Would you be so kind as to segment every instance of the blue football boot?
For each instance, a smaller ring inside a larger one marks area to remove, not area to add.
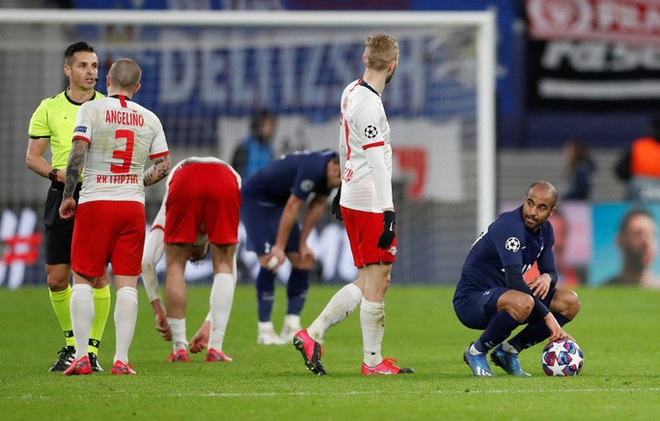
[[[486,353],[474,355],[470,354],[470,348],[473,344],[470,344],[464,353],[463,358],[465,362],[471,369],[474,375],[478,377],[492,377],[494,376],[490,369],[486,356]]]
[[[504,351],[501,344],[492,350],[491,355],[491,361],[497,366],[501,368],[509,374],[517,376],[531,376],[529,373],[525,372],[521,369],[517,353],[512,353]]]

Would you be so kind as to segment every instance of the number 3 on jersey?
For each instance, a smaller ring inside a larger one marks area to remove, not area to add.
[[[110,169],[113,174],[121,174],[129,172],[133,155],[134,147],[134,132],[130,130],[120,129],[115,132],[115,139],[126,139],[125,150],[118,149],[113,152],[113,158],[123,161],[121,165],[111,164]]]

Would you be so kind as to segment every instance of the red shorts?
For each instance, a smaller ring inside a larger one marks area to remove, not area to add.
[[[117,275],[130,276],[138,276],[141,272],[141,263],[145,239],[146,221],[144,205],[139,202],[131,201],[95,201],[82,204],[77,207],[72,241],[71,262],[71,269],[79,274],[94,277],[101,277],[108,261],[112,266],[112,272]]]
[[[368,264],[385,263],[391,263],[395,262],[397,249],[396,250],[397,241],[396,237],[388,250],[383,250],[377,247],[378,240],[383,231],[383,214],[360,211],[346,208],[342,206],[341,211],[355,264],[356,267],[362,267]]]
[[[241,201],[240,190],[235,174],[226,165],[210,163],[189,163],[176,170],[170,181],[166,203],[166,217],[164,242],[168,244],[185,243],[191,244],[197,242],[197,234],[207,232],[210,243],[221,244],[238,244],[239,213]]]

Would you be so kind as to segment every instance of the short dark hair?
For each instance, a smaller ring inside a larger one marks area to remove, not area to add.
[[[89,52],[93,53],[95,52],[92,46],[87,43],[88,42],[83,41],[79,41],[72,44],[67,47],[64,54],[65,64],[71,64],[71,60],[75,53],[80,52]]]

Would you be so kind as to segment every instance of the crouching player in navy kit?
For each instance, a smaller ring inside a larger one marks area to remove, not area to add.
[[[478,339],[469,345],[464,354],[464,360],[475,376],[486,377],[493,376],[486,357],[491,350],[491,361],[511,375],[530,376],[520,368],[518,353],[548,338],[552,341],[565,338],[572,339],[561,327],[577,316],[580,306],[577,294],[572,291],[556,289],[557,277],[553,252],[554,236],[552,226],[547,220],[554,212],[558,197],[557,191],[553,185],[545,181],[538,181],[529,186],[523,205],[512,211],[502,213],[475,242],[468,254],[453,299],[454,309],[460,321],[467,327],[484,331]],[[540,275],[528,281],[524,281],[522,275],[537,261]],[[512,331],[522,324],[528,325],[513,338],[506,341]]]
[[[309,273],[315,261],[314,253],[306,244],[307,238],[324,211],[329,194],[341,184],[339,160],[337,152],[330,150],[321,150],[287,155],[263,168],[243,182],[242,191],[241,219],[245,226],[247,234],[247,250],[256,252],[261,266],[257,277],[258,327],[257,343],[267,345],[281,345],[292,342],[293,336],[300,328],[300,316],[309,286]],[[279,336],[275,332],[271,318],[274,296],[275,273],[287,257],[291,261],[292,269],[287,284],[288,305],[283,328]],[[308,203],[300,226],[297,220],[299,211]]]

